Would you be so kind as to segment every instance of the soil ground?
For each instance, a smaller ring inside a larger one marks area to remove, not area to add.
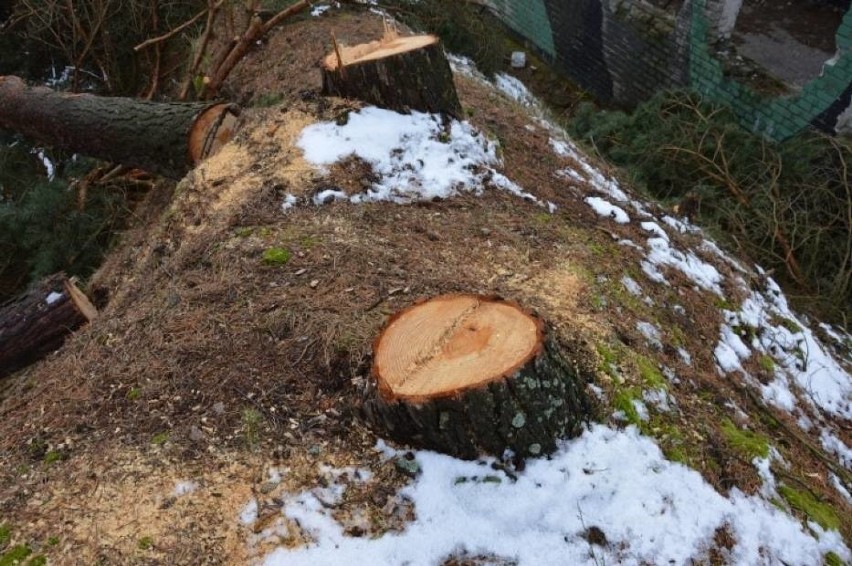
[[[364,510],[370,519],[362,535],[401,528],[412,513],[394,494],[409,477],[375,457],[376,438],[362,423],[357,411],[368,379],[371,342],[391,314],[421,297],[456,291],[502,295],[544,315],[557,338],[587,375],[612,395],[620,387],[641,386],[643,363],[674,368],[682,379],[674,387],[680,411],[658,416],[649,430],[667,453],[697,469],[716,489],[756,492],[761,482],[747,456],[733,448],[720,427],[731,403],[756,416],[751,422],[794,466],[781,472],[837,509],[847,544],[852,534],[850,507],[825,480],[826,462],[807,447],[820,443],[799,430],[792,416],[766,408],[734,381],[719,379],[711,353],[722,320],[716,295],[700,292],[675,272],[666,273],[673,286],[647,286],[655,305],[682,304],[683,315],[652,307],[625,292],[620,282],[624,274],[640,281],[639,252],[616,241],[643,237],[637,225],[616,225],[596,215],[583,201],[589,187],[552,174],[570,163],[549,150],[549,134],[519,106],[473,78],[456,77],[460,96],[471,122],[501,144],[504,171],[523,188],[559,206],[555,215],[501,191],[402,206],[387,203],[298,206],[283,215],[280,206],[286,192],[302,197],[331,185],[353,192],[370,185],[371,167],[351,159],[322,174],[305,163],[293,142],[305,124],[339,117],[358,103],[320,97],[317,63],[330,47],[330,30],[344,43],[375,39],[381,32],[381,19],[368,12],[341,12],[284,26],[256,49],[233,76],[229,88],[242,102],[271,104],[246,110],[238,138],[175,187],[151,192],[138,210],[138,220],[91,282],[91,291],[109,298],[101,316],[47,360],[0,382],[0,522],[12,527],[12,544],[24,544],[58,564],[232,564],[255,560],[270,548],[255,532],[280,519],[282,496],[323,483],[321,464],[371,469],[377,480],[351,492],[338,514]],[[671,345],[655,350],[637,330],[636,321],[652,319],[664,330],[664,344],[680,344],[695,355],[687,366]],[[251,496],[259,502],[259,521],[250,528],[237,519]],[[264,263],[263,252],[272,247],[284,247],[293,254],[283,266]],[[295,524],[276,543],[296,546],[304,539]],[[699,235],[672,235],[674,244],[696,245]],[[709,254],[703,258],[727,274],[731,267]],[[752,375],[768,377],[755,359],[746,363]],[[271,480],[270,468],[289,470],[282,481]],[[725,289],[729,302],[738,303],[742,291]],[[846,425],[841,439],[852,445],[852,430]]]

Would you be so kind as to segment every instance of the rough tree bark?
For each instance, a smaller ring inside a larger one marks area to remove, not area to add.
[[[16,299],[0,307],[0,377],[10,374],[32,363],[59,348],[70,333],[93,319],[98,312],[84,294],[64,274],[59,273],[40,281],[27,292]]]
[[[383,108],[404,112],[415,110],[425,112],[443,113],[456,118],[462,117],[462,110],[453,81],[451,69],[437,37],[430,35],[400,37],[392,30],[388,29],[381,40],[351,47],[341,47],[336,44],[333,52],[326,57],[321,65],[324,95],[359,99]]]
[[[56,92],[48,88],[27,86],[19,77],[1,76],[0,81],[0,127],[18,132],[47,145],[134,167],[179,180],[201,160],[210,155],[231,138],[236,121],[237,107],[226,103],[158,103],[135,99]]]
[[[543,322],[514,303],[497,298],[463,294],[440,296],[407,308],[394,316],[375,341],[372,373],[376,388],[362,408],[365,419],[380,435],[463,458],[474,458],[482,454],[501,456],[508,449],[521,456],[539,456],[555,451],[557,440],[578,435],[592,408],[579,374],[548,335]]]

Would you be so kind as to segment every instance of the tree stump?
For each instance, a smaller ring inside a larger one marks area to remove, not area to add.
[[[60,273],[44,279],[36,284],[27,292],[16,299],[0,307],[0,377],[10,374],[28,365],[52,352],[61,346],[66,338],[73,331],[90,321],[97,315],[97,311],[88,299],[65,275]]]
[[[162,103],[126,98],[56,92],[48,88],[27,86],[19,77],[0,75],[0,127],[18,132],[44,144],[116,163],[140,168],[152,173],[179,179],[202,160],[213,153],[231,138],[236,122],[237,106],[225,103]]]
[[[556,449],[556,440],[578,435],[591,410],[582,380],[547,333],[542,321],[513,302],[494,297],[459,294],[440,296],[414,305],[394,315],[375,341],[372,374],[377,389],[363,407],[366,421],[381,433],[401,442],[413,444],[463,458],[474,458],[484,453],[502,457],[507,449],[522,457],[546,455]]]
[[[323,95],[358,99],[380,107],[406,113],[412,110],[435,113],[442,113],[457,118],[462,117],[462,110],[453,81],[452,71],[437,37],[432,35],[401,37],[393,30],[387,29],[381,40],[350,47],[338,46],[335,40],[335,50],[325,58],[322,63]]]

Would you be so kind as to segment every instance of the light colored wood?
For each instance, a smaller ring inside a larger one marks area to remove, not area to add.
[[[435,35],[422,35],[406,37],[399,37],[397,33],[393,31],[385,34],[382,39],[350,47],[335,45],[336,49],[324,59],[324,67],[329,70],[336,70],[340,66],[339,61],[345,66],[383,58],[433,45],[439,41]]]
[[[63,287],[68,296],[83,316],[90,322],[96,318],[98,313],[96,307],[92,304],[88,298],[76,285],[74,279],[64,281]]]
[[[412,401],[452,396],[461,391],[478,387],[509,376],[540,353],[542,345],[541,323],[513,303],[474,295],[449,295],[436,298],[403,311],[392,321],[379,338],[375,350],[375,366],[380,392],[386,400],[402,399]]]
[[[214,154],[232,138],[237,124],[237,118],[234,105],[226,103],[221,103],[207,109],[197,117],[191,129],[188,142],[189,156],[191,163],[196,165],[206,158]]]

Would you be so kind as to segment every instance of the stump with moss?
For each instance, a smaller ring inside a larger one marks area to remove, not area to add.
[[[452,71],[437,37],[432,35],[401,37],[392,29],[387,29],[381,40],[350,47],[335,46],[334,51],[325,58],[322,63],[323,95],[358,99],[383,108],[404,112],[414,110],[424,112],[442,113],[457,118],[462,117],[462,110],[453,81]]]
[[[474,458],[483,454],[502,456],[508,449],[521,457],[540,456],[555,451],[558,439],[577,436],[590,415],[590,405],[582,378],[567,359],[540,319],[513,302],[494,297],[460,294],[439,296],[414,305],[393,316],[375,342],[372,374],[376,390],[364,404],[364,417],[381,436],[463,458]]]

